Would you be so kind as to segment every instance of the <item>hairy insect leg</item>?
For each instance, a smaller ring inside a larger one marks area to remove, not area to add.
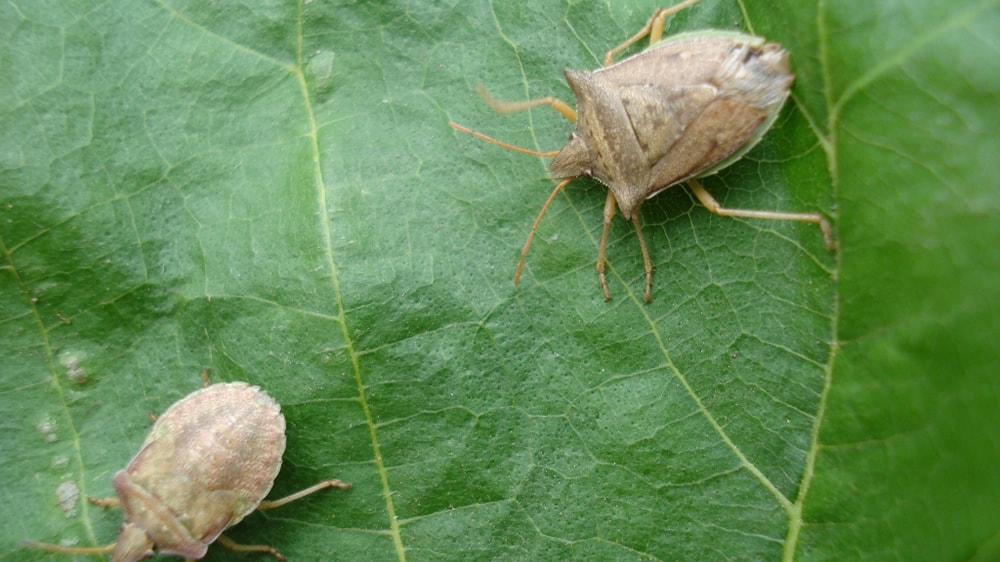
[[[320,490],[333,487],[346,490],[352,488],[351,484],[334,479],[330,479],[323,481],[285,497],[275,500],[264,500],[258,505],[257,510],[264,510],[276,508],[311,494]]]
[[[111,508],[120,506],[120,501],[118,497],[96,498],[88,497],[87,501],[93,505],[103,508]]]
[[[66,554],[81,554],[85,555],[92,554],[101,554],[111,552],[115,547],[117,543],[111,543],[107,545],[95,547],[76,547],[64,546],[55,544],[32,541],[23,541],[22,544],[26,547],[55,553]]]
[[[702,0],[686,0],[668,8],[657,8],[642,29],[622,43],[612,49],[606,53],[603,62],[604,66],[611,66],[614,62],[614,57],[645,37],[649,36],[651,45],[656,43],[662,38],[662,34],[666,18],[671,15],[691,6]]]
[[[643,233],[639,217],[638,210],[633,214],[632,221],[637,235],[641,250],[643,260],[645,275],[645,286],[644,301],[648,303],[651,302],[651,292],[653,268],[652,263],[646,242]]]
[[[323,489],[329,488],[350,489],[352,484],[333,479],[323,481],[300,491],[276,500],[265,500],[258,505],[257,510],[266,510],[276,508]],[[287,559],[275,549],[268,545],[245,545],[237,543],[224,535],[220,535],[217,540],[221,544],[228,549],[240,552],[260,552],[269,554],[281,562]]]
[[[603,224],[601,240],[600,239],[596,268],[605,301],[611,300],[611,295],[606,280],[605,272],[606,260],[606,249],[611,222],[614,218],[616,206],[616,201],[612,192],[608,189],[603,215]]]
[[[606,280],[605,270],[606,266],[606,249],[611,223],[615,215],[616,203],[613,193],[609,190],[606,199],[603,215],[603,224],[601,240],[599,246],[596,268],[605,301],[612,299]],[[643,234],[638,212],[635,212],[631,219],[636,231],[642,255],[645,275],[645,283],[644,302],[651,302],[651,293],[653,266],[646,242]]]
[[[576,123],[576,111],[564,102],[556,98],[550,96],[528,100],[511,102],[507,101],[498,100],[492,97],[482,85],[477,86],[477,92],[491,108],[500,113],[504,114],[508,114],[544,105],[548,105],[560,113],[571,122]]]
[[[217,538],[217,542],[228,549],[237,552],[257,552],[269,554],[278,560],[283,562],[287,560],[281,553],[274,548],[268,545],[246,545],[237,543],[225,535],[221,535]]]
[[[687,181],[695,195],[707,210],[720,216],[737,217],[806,222],[817,224],[822,233],[826,247],[831,251],[836,250],[836,244],[833,238],[832,229],[824,216],[819,213],[800,213],[744,209],[732,209],[722,207],[714,197],[706,191],[699,181],[692,179]]]
[[[518,284],[526,259],[527,254],[533,241],[533,238],[541,221],[549,206],[560,191],[575,178],[567,178],[557,184],[548,197],[536,218],[530,230],[529,235],[522,249],[521,255],[516,268],[513,281],[516,286]]]

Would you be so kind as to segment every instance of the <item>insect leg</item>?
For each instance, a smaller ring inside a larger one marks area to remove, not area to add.
[[[611,66],[614,62],[614,57],[645,37],[649,36],[651,45],[661,40],[665,19],[669,16],[695,4],[701,0],[686,0],[668,8],[657,8],[642,29],[622,43],[612,49],[606,53],[603,62],[604,66]]]
[[[576,123],[576,112],[568,104],[554,97],[546,97],[529,100],[511,102],[494,99],[485,88],[481,85],[477,87],[477,92],[491,108],[500,113],[504,114],[508,114],[544,105],[548,105],[560,113],[571,122]]]
[[[608,189],[603,215],[603,226],[601,240],[599,246],[596,268],[603,293],[604,298],[607,302],[612,299],[606,280],[605,272],[606,260],[606,248],[611,222],[615,215],[616,201],[612,192]],[[645,249],[645,243],[641,244]]]
[[[634,225],[639,242],[643,259],[645,275],[645,288],[644,301],[648,303],[651,302],[651,291],[653,268],[652,263],[646,242],[643,234],[638,211],[633,213],[632,221]]]
[[[238,552],[258,552],[270,554],[276,559],[280,561],[286,561],[287,559],[275,549],[268,545],[245,545],[237,543],[225,535],[220,535],[216,540],[227,549]]]
[[[120,501],[118,497],[96,498],[88,497],[87,501],[93,505],[104,508],[118,507],[120,505]]]
[[[610,226],[615,214],[616,201],[612,193],[609,189],[604,210],[604,221],[596,268],[605,300],[611,300],[611,295],[606,280],[605,270],[606,262],[606,249]],[[635,212],[631,219],[636,231],[642,255],[645,274],[645,283],[644,302],[651,302],[651,292],[653,268],[651,259],[643,233],[641,223],[637,212]]]
[[[732,209],[722,207],[714,197],[706,191],[699,181],[691,179],[687,181],[695,195],[706,209],[715,214],[721,216],[755,218],[771,220],[782,220],[814,223],[818,225],[822,233],[827,250],[833,251],[837,248],[833,238],[832,229],[824,216],[819,213],[800,213],[773,211],[745,209]]]
[[[285,497],[274,500],[264,500],[258,505],[257,510],[264,510],[276,508],[323,489],[334,487],[341,489],[350,489],[352,485],[335,479],[331,479],[322,481],[316,484]]]
[[[542,218],[546,212],[549,206],[560,191],[575,178],[567,178],[557,184],[550,194],[536,218],[529,233],[528,239],[524,245],[516,268],[513,282],[516,286],[519,281],[525,262],[527,254],[533,241],[534,236]]]

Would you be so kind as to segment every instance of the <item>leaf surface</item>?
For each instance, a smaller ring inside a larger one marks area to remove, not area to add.
[[[111,476],[133,456],[157,413],[198,387],[203,366],[216,381],[244,380],[263,387],[283,405],[289,443],[272,498],[333,476],[354,484],[249,517],[228,534],[240,542],[272,544],[292,560],[423,560],[994,559],[1000,555],[1000,442],[994,334],[1000,333],[1000,240],[996,125],[1000,120],[1000,5],[996,2],[842,2],[775,8],[707,0],[669,19],[667,32],[708,28],[749,30],[788,47],[797,78],[791,99],[770,133],[744,159],[704,183],[726,207],[823,212],[834,221],[839,250],[827,253],[815,225],[717,217],[704,210],[684,186],[670,189],[643,204],[642,219],[656,270],[652,304],[642,304],[643,264],[631,224],[615,219],[608,252],[612,302],[603,302],[594,270],[605,191],[599,183],[577,179],[557,198],[543,220],[519,287],[510,282],[523,240],[552,183],[546,176],[547,160],[509,152],[451,130],[449,120],[538,151],[560,148],[572,126],[547,107],[502,117],[474,95],[477,83],[509,101],[551,95],[572,102],[563,68],[596,69],[604,53],[644,24],[655,3],[291,3],[82,2],[20,3],[0,10],[0,227],[0,349],[5,360],[0,381],[1,559],[38,560],[22,539],[97,545],[113,541],[121,518],[81,500],[112,495]],[[245,560],[250,556],[212,547],[208,559]]]

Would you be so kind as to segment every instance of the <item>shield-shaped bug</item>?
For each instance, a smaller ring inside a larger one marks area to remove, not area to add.
[[[102,547],[71,547],[26,541],[27,546],[55,552],[80,554],[112,552],[112,562],[133,562],[158,552],[200,560],[206,553],[208,545],[217,540],[232,550],[268,553],[281,561],[285,558],[270,545],[239,545],[221,534],[253,511],[278,507],[321,489],[332,487],[347,489],[351,486],[338,480],[326,480],[282,499],[264,501],[280,469],[285,448],[285,420],[278,403],[258,387],[242,382],[220,383],[209,386],[206,372],[204,387],[179,400],[158,417],[139,451],[125,468],[114,475],[113,482],[118,498],[89,500],[103,507],[121,506],[124,519],[118,541]]]
[[[701,185],[697,178],[715,173],[743,157],[772,126],[788,96],[793,79],[787,51],[779,45],[749,34],[714,30],[685,33],[661,39],[665,17],[699,1],[688,0],[668,9],[658,9],[640,31],[605,55],[603,68],[593,71],[566,70],[566,78],[577,99],[576,111],[559,99],[548,97],[519,102],[498,101],[481,88],[479,93],[497,112],[510,113],[548,104],[577,125],[560,151],[540,152],[513,146],[451,122],[453,128],[506,148],[533,155],[554,158],[549,167],[550,176],[559,180],[534,222],[516,268],[514,282],[518,282],[538,224],[556,195],[575,177],[594,177],[608,188],[603,215],[603,227],[596,267],[605,300],[611,298],[605,276],[607,238],[616,206],[633,222],[640,244],[645,272],[645,300],[650,302],[653,266],[642,232],[638,211],[643,201],[678,183],[686,182],[707,210],[722,216],[810,222],[819,225],[828,249],[835,249],[831,228],[822,214],[724,208]],[[648,35],[652,46],[639,53],[614,64],[613,57]]]

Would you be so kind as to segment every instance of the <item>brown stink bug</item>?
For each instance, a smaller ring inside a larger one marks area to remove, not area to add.
[[[604,67],[592,72],[566,69],[566,78],[577,99],[576,111],[559,99],[548,97],[519,102],[498,101],[480,87],[480,94],[494,110],[506,114],[548,104],[577,125],[565,146],[558,151],[540,152],[513,146],[451,122],[451,127],[497,145],[531,155],[554,158],[549,167],[551,177],[562,180],[554,188],[534,222],[516,268],[514,282],[518,283],[525,259],[541,219],[556,195],[574,178],[582,176],[595,178],[609,188],[603,214],[603,227],[596,267],[605,300],[612,298],[605,279],[606,248],[610,225],[617,205],[636,229],[645,268],[645,301],[651,301],[652,263],[642,232],[638,211],[643,201],[678,183],[687,182],[699,201],[712,213],[726,216],[810,222],[819,225],[828,249],[835,249],[831,228],[820,213],[797,213],[723,208],[696,179],[713,174],[742,158],[772,126],[788,96],[794,77],[790,72],[788,53],[779,45],[745,33],[711,30],[678,34],[661,40],[666,17],[700,0],[688,0],[667,9],[657,9],[641,31],[605,54]],[[616,64],[613,57],[648,35],[651,47]]]
[[[118,498],[90,499],[91,503],[106,507],[120,505],[125,517],[117,542],[101,547],[71,547],[27,541],[26,546],[62,553],[92,554],[112,551],[112,562],[133,562],[158,553],[201,559],[206,553],[208,545],[217,540],[231,550],[269,553],[280,561],[285,558],[270,545],[239,545],[221,534],[253,511],[278,507],[321,489],[332,487],[347,489],[351,486],[338,480],[327,480],[278,500],[263,501],[279,472],[286,443],[284,418],[279,405],[260,388],[243,382],[220,383],[208,386],[207,370],[203,375],[204,387],[179,400],[157,419],[139,451],[126,467],[112,477]]]

